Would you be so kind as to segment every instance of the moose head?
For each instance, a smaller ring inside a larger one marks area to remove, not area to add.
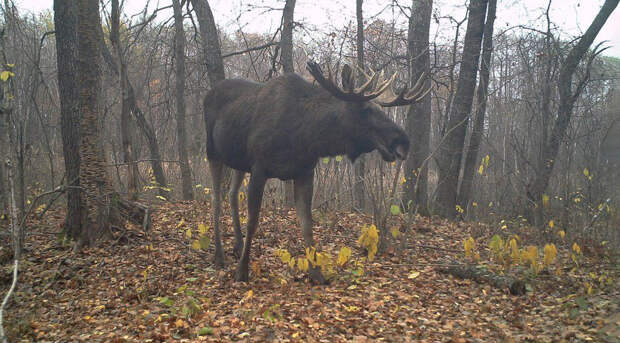
[[[207,95],[204,104],[207,133],[207,153],[213,181],[213,200],[216,265],[221,266],[224,261],[219,225],[222,167],[227,166],[234,170],[230,193],[230,198],[236,242],[234,253],[241,256],[235,279],[247,282],[251,241],[257,227],[264,186],[267,179],[295,180],[295,203],[306,247],[313,247],[311,208],[314,168],[320,157],[346,155],[353,161],[362,154],[377,150],[386,162],[406,158],[409,148],[409,140],[405,132],[382,111],[380,107],[403,106],[420,101],[428,91],[423,89],[423,75],[414,87],[394,94],[392,87],[396,74],[385,80],[382,74],[371,72],[360,87],[356,87],[352,69],[345,65],[342,71],[342,82],[340,87],[333,79],[330,72],[326,78],[318,64],[309,61],[307,69],[319,85],[314,85],[295,74],[286,74],[262,84],[244,80],[225,80],[217,83]],[[251,174],[248,188],[248,213],[247,234],[243,246],[238,211],[238,190],[247,172]],[[317,282],[325,281],[319,269],[311,268],[310,277]]]

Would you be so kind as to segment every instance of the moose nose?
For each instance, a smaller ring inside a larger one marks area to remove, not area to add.
[[[398,159],[403,160],[406,158],[407,152],[408,149],[403,145],[402,144],[398,144],[395,149],[395,154]]]

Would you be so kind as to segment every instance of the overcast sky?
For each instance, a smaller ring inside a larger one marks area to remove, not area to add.
[[[275,32],[280,22],[281,12],[269,9],[283,7],[284,0],[209,0],[211,5],[217,24],[226,29],[232,31],[242,28],[244,32]],[[295,12],[295,20],[301,22],[306,26],[327,30],[331,28],[341,28],[349,22],[355,20],[355,0],[297,0]],[[602,5],[603,0],[554,0],[552,4],[551,18],[566,36],[577,35],[585,31]],[[499,32],[514,25],[525,25],[543,28],[544,21],[541,16],[548,1],[542,0],[499,0],[495,32]],[[611,47],[606,51],[606,55],[620,57],[620,10],[616,9],[601,31],[596,42],[606,40]],[[393,18],[398,21],[406,20],[399,10],[389,6],[392,0],[364,0],[364,17],[368,18],[376,16],[389,21]],[[465,0],[434,0],[434,9],[441,15],[450,15],[456,18],[463,18]],[[53,0],[14,0],[22,11],[38,12],[52,8]],[[146,0],[125,0],[124,13],[129,16],[141,12],[147,2]],[[160,7],[170,5],[169,0],[151,0],[149,10],[155,9],[158,3]],[[172,16],[171,11],[164,11],[157,17],[164,19]],[[448,37],[452,33],[436,26],[435,31],[439,30]],[[400,5],[410,4],[410,0],[399,0]],[[252,4],[254,9],[250,10],[248,4]]]

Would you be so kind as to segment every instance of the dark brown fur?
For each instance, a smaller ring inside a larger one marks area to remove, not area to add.
[[[313,246],[312,234],[311,207],[313,170],[319,158],[326,156],[346,155],[353,161],[360,155],[378,149],[385,161],[406,157],[410,142],[404,131],[382,112],[376,104],[369,102],[346,102],[338,99],[320,86],[314,85],[295,74],[287,74],[263,84],[242,80],[224,80],[215,85],[207,95],[204,104],[207,133],[207,153],[213,177],[216,265],[224,264],[219,227],[219,213],[221,168],[225,165],[236,170],[231,188],[231,201],[237,244],[234,251],[242,256],[237,272],[237,280],[247,280],[251,240],[257,225],[264,184],[268,178],[295,179],[295,200],[303,230],[306,246]],[[237,191],[246,172],[251,173],[248,195],[248,231],[244,248],[241,254],[241,233],[238,221]],[[310,274],[315,281],[323,281],[319,271],[315,270]]]

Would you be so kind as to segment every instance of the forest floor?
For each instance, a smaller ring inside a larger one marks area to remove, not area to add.
[[[49,211],[43,219],[31,221],[24,260],[21,266],[18,287],[8,308],[5,327],[13,341],[66,342],[269,341],[338,342],[404,341],[425,342],[558,342],[595,341],[618,342],[620,338],[620,289],[617,285],[619,263],[600,256],[580,256],[580,268],[570,268],[571,241],[558,246],[558,267],[563,273],[541,271],[527,279],[528,293],[515,297],[507,290],[438,272],[439,267],[451,261],[465,262],[462,242],[472,234],[483,247],[497,228],[469,223],[454,223],[442,220],[420,218],[408,229],[409,240],[403,249],[395,248],[364,264],[362,273],[354,271],[353,261],[342,267],[328,285],[313,286],[303,274],[285,265],[276,255],[276,249],[286,249],[294,256],[305,255],[294,211],[263,209],[259,230],[254,242],[249,284],[234,282],[235,260],[230,253],[233,241],[230,216],[224,216],[224,240],[228,263],[224,270],[214,270],[212,244],[206,251],[190,244],[199,234],[199,223],[210,223],[207,204],[197,203],[162,204],[154,210],[151,229],[147,232],[134,228],[115,233],[115,238],[79,252],[73,252],[71,245],[56,238],[63,219],[62,211]],[[325,215],[315,214],[315,237],[322,249],[336,255],[342,246],[352,248],[352,260],[362,261],[363,253],[357,243],[361,228],[372,221],[369,217],[353,213],[332,213]],[[11,282],[11,260],[6,258],[0,282],[5,293]],[[480,248],[481,261],[487,260],[488,249]],[[594,287],[588,291],[585,282]]]

